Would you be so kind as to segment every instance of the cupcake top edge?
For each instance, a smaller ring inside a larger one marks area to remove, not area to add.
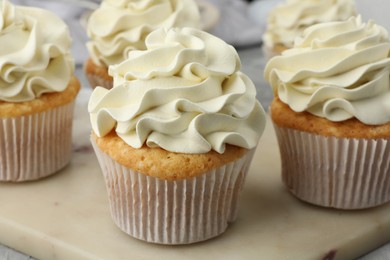
[[[0,20],[0,100],[10,102],[21,102],[30,101],[41,96],[44,93],[57,92],[61,92],[65,90],[73,75],[74,71],[74,60],[70,52],[71,44],[70,34],[67,26],[61,19],[51,12],[40,8],[28,7],[13,5],[7,0],[1,1]]]
[[[269,11],[267,18],[267,27],[263,37],[264,44],[267,48],[272,49],[276,46],[282,45],[286,48],[291,48],[293,44],[295,37],[299,36],[306,27],[319,23],[345,20],[357,14],[356,8],[354,0],[325,0],[320,1],[316,0],[288,0]]]
[[[147,35],[152,31],[158,28],[163,27],[168,29],[172,27],[189,27],[200,28],[200,14],[198,6],[194,0],[143,0],[139,1],[119,0],[103,0],[99,8],[92,13],[87,24],[87,33],[90,39],[87,43],[87,47],[90,57],[96,65],[105,67],[122,62],[130,50],[145,49],[145,45],[144,41]]]
[[[196,154],[209,152],[213,150],[223,154],[226,143],[248,149],[256,147],[265,125],[265,112],[256,98],[256,90],[252,81],[240,71],[241,65],[238,55],[235,49],[220,39],[206,32],[193,28],[174,28],[168,29],[161,28],[152,32],[146,39],[146,50],[130,52],[127,59],[118,65],[110,66],[109,71],[114,79],[114,86],[111,90],[96,88],[91,96],[88,107],[93,131],[100,137],[104,136],[114,129],[117,135],[134,148],[139,148],[145,145],[149,147],[160,147],[170,152]]]
[[[336,122],[347,120],[354,117],[366,125],[380,125],[390,122],[390,39],[386,30],[371,20],[366,23],[359,17],[352,17],[346,21],[323,23],[311,26],[305,30],[302,36],[296,38],[293,48],[270,60],[266,65],[264,75],[269,82],[277,96],[295,112],[306,111],[314,115]]]

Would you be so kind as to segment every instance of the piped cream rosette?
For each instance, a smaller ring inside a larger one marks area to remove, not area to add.
[[[373,22],[363,23],[359,17],[343,22],[336,22],[316,25],[308,28],[302,38],[297,38],[294,48],[285,52],[282,56],[276,57],[269,62],[265,69],[265,74],[281,101],[288,104],[290,108],[296,112],[306,111],[314,115],[338,122],[352,118],[356,118],[364,124],[373,125],[378,125],[390,122],[390,84],[389,80],[390,68],[390,59],[389,55],[390,45],[387,31]]]
[[[324,0],[320,1],[316,0],[287,0],[269,12],[267,22],[267,29],[263,36],[264,45],[265,49],[269,51],[276,50],[276,46],[282,46],[285,50],[293,47],[295,38],[301,36],[303,32],[307,27],[320,23],[336,21],[343,21],[348,19],[352,16],[356,16],[356,7],[353,0]]]
[[[145,143],[150,147],[160,147],[169,151],[181,153],[208,153],[211,149],[223,154],[226,143],[249,149],[255,148],[264,127],[264,112],[256,97],[256,90],[251,80],[239,70],[241,66],[238,56],[234,48],[219,39],[199,30],[188,28],[167,30],[161,29],[154,32],[146,39],[147,51],[131,51],[127,60],[118,65],[110,66],[110,74],[114,77],[115,87],[111,90],[97,88],[92,94],[89,105],[92,127],[97,136],[104,136],[115,128],[115,132],[129,145],[138,149]]]
[[[197,4],[194,0],[143,0],[139,1],[119,0],[103,0],[99,8],[94,11],[88,21],[87,31],[90,41],[86,44],[91,58],[95,64],[107,67],[110,65],[117,64],[125,60],[129,51],[145,49],[145,39],[148,34],[157,28],[188,27],[200,28],[200,16]]]
[[[200,28],[200,15],[197,3],[193,0],[140,0],[136,1],[124,0],[103,0],[100,6],[91,15],[88,20],[87,29],[87,33],[90,40],[86,43],[90,58],[84,63],[84,70],[91,87],[101,86],[111,90],[113,83],[113,79],[108,74],[108,66],[120,63],[126,59],[129,51],[146,49],[145,39],[148,34],[157,28],[188,27]]]
[[[56,92],[60,92],[65,90],[74,72],[74,60],[70,54],[71,40],[68,29],[65,23],[53,14],[45,10],[31,7],[15,6],[4,0],[1,7],[0,19],[0,100],[10,102],[20,102],[31,101],[45,93]]]

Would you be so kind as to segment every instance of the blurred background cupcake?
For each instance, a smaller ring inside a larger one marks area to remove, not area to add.
[[[67,26],[63,21],[52,13],[43,9],[11,5],[7,0],[3,0],[1,4],[0,31],[0,154],[0,181],[24,181],[40,179],[56,172],[68,164],[71,156],[72,136],[72,125],[74,101],[80,87],[78,80],[73,76],[74,70],[74,62],[70,52],[71,40]]]
[[[390,42],[387,30],[371,21],[363,23],[360,17],[352,17],[346,21],[317,24],[306,29],[301,37],[297,38],[293,48],[270,60],[265,69],[265,77],[273,88],[276,96],[271,105],[270,111],[279,142],[282,162],[282,178],[288,189],[298,198],[317,205],[343,209],[359,209],[377,206],[390,201],[390,78]]]
[[[252,157],[265,125],[265,113],[256,97],[255,87],[250,79],[240,71],[241,63],[234,48],[211,34],[192,28],[166,30],[162,27],[146,37],[146,51],[132,51],[124,62],[110,67],[110,72],[114,77],[114,87],[110,90],[99,87],[93,91],[89,104],[89,109],[93,131],[91,139],[105,178],[113,221],[125,232],[133,237],[153,243],[170,244],[186,244],[198,242],[220,235],[237,216],[239,198]]]
[[[129,51],[134,50],[141,50],[145,49],[145,37],[152,31],[160,27],[168,28],[177,27],[189,27],[200,28],[200,20],[199,9],[194,0],[150,0],[136,1],[122,0],[118,1],[112,0],[103,0],[100,5],[91,15],[88,19],[87,26],[87,33],[90,40],[87,42],[87,46],[89,57],[85,63],[85,73],[92,87],[102,86],[108,89],[112,87],[112,78],[108,73],[108,68],[110,65],[117,64],[125,60]]]
[[[340,21],[345,20],[352,16],[356,16],[356,9],[354,0],[287,0],[268,12],[267,17],[266,30],[263,36],[263,51],[268,58],[279,54],[283,51],[292,47],[296,37],[301,35],[304,29],[310,26],[318,23],[334,21]]]

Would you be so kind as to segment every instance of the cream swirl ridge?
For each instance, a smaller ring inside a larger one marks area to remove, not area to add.
[[[99,136],[103,136],[113,130],[130,146],[138,148],[145,144],[151,147],[160,147],[169,151],[183,153],[204,153],[214,150],[223,154],[226,143],[250,149],[256,146],[264,128],[265,114],[256,97],[256,90],[251,80],[239,70],[241,65],[237,53],[234,48],[214,36],[196,29],[185,28],[168,30],[160,29],[153,32],[146,39],[147,50],[130,52],[128,59],[120,64],[110,67],[110,73],[114,78],[114,89],[96,88],[90,98],[89,109],[93,131]]]
[[[143,50],[145,46],[144,40],[149,33],[154,30],[161,27],[167,28],[178,27],[191,27],[198,28],[200,25],[200,16],[198,8],[194,0],[142,0],[136,1],[122,0],[118,1],[110,0],[104,0],[99,8],[93,12],[88,22],[87,33],[91,40],[87,44],[88,51],[94,63],[106,66],[122,62],[126,57],[129,51],[138,49]]]
[[[265,77],[270,83],[281,100],[297,112],[306,111],[318,116],[326,118],[332,121],[342,121],[352,118],[356,118],[367,125],[378,125],[390,122],[390,42],[387,31],[373,22],[363,23],[360,17],[353,17],[346,21],[319,24],[308,28],[302,37],[297,39],[294,48],[284,52],[282,56],[276,57],[270,60],[265,69]]]
[[[59,18],[50,12],[42,9],[27,7],[15,6],[4,0],[2,6],[0,18],[0,100],[12,102],[20,102],[32,100],[46,92],[56,92],[63,91],[67,86],[74,71],[74,62],[70,52],[71,41],[68,29],[65,23]]]
[[[320,1],[316,0],[289,0],[285,3],[280,5],[275,8],[269,13],[267,21],[267,30],[263,36],[264,44],[269,48],[273,48],[275,45],[280,44],[288,48],[292,47],[295,38],[301,35],[304,29],[310,26],[318,23],[336,21],[341,21],[346,20],[352,16],[356,15],[356,8],[353,0],[324,0]]]

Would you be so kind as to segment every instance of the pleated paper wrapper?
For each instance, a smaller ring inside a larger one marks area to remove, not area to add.
[[[390,201],[390,147],[389,138],[383,139],[361,139],[328,137],[305,132],[287,128],[281,128],[274,124],[279,143],[282,165],[282,178],[284,183],[295,196],[304,201],[320,206],[343,209],[363,209],[378,206]]]
[[[0,181],[9,181],[16,182],[36,180],[51,175],[67,165],[70,161],[72,144],[72,122],[74,105],[74,101],[69,104],[31,115],[12,118],[0,118]]]
[[[174,245],[194,243],[216,237],[225,231],[229,223],[236,220],[238,212],[239,197],[254,153],[254,148],[244,156],[229,164],[196,177],[184,180],[168,181],[145,175],[122,166],[98,148],[94,140],[91,140],[104,175],[109,199],[111,213],[113,220],[120,229],[131,236],[138,239],[153,243]]]

